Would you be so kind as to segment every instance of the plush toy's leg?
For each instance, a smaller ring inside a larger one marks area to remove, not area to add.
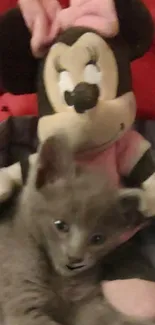
[[[148,217],[151,216],[155,216],[155,173],[152,174],[154,175],[149,176],[151,177],[147,179],[142,185],[142,187],[144,190],[146,202],[148,209],[148,213],[147,211]]]
[[[136,123],[136,128],[138,132],[142,134],[151,144],[151,153],[152,159],[154,162],[155,164],[155,121],[153,121],[145,120],[147,121],[139,120]],[[146,194],[146,198],[148,209],[148,216],[154,216],[155,214],[155,173],[153,173],[150,178],[147,179],[142,185],[143,188]]]
[[[13,189],[14,188],[13,183],[8,174],[4,171],[0,171],[0,202],[4,202],[6,200],[11,196]]]
[[[0,202],[2,202],[8,199],[11,195],[15,186],[18,185],[22,185],[22,181],[21,168],[19,163],[17,163],[13,165],[5,168],[2,168],[0,171]]]
[[[15,187],[24,185],[23,184],[23,175],[20,163],[16,163],[8,167],[0,169],[0,202],[3,202],[9,198],[10,198]],[[37,154],[33,154],[29,156],[28,160],[28,164],[29,168],[30,168],[37,156]],[[28,171],[25,173],[28,174]]]

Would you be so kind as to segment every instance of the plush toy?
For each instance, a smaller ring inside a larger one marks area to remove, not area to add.
[[[151,199],[148,214],[154,214],[155,208],[152,198],[152,186],[155,186],[155,178],[154,174],[155,168],[150,152],[150,144],[137,133],[131,129],[136,113],[136,103],[132,88],[130,62],[143,55],[149,48],[152,42],[154,30],[151,16],[140,0],[114,0],[119,20],[119,33],[116,37],[106,38],[102,35],[103,25],[102,1],[86,1],[74,0],[68,9],[58,10],[53,25],[53,35],[56,35],[43,60],[35,59],[32,55],[30,49],[30,35],[19,9],[8,12],[1,20],[0,25],[0,67],[3,83],[6,89],[17,94],[38,92],[39,110],[40,117],[38,125],[38,137],[41,142],[51,134],[61,131],[67,134],[71,146],[83,162],[95,165],[100,163],[116,184],[120,185],[123,178],[131,186],[141,186],[145,189],[149,199]],[[14,183],[21,181],[20,164],[1,170],[1,182],[0,186],[1,200],[9,195]]]
[[[145,119],[155,119],[155,95],[154,97],[155,89],[154,83],[155,77],[155,36],[154,41],[148,52],[140,59],[136,60],[132,63],[132,73],[133,87],[136,98],[137,104],[137,117]],[[11,93],[7,98],[7,102],[8,110],[7,112],[0,108],[0,120],[3,120],[7,118],[7,116],[14,115],[14,110],[20,113],[20,115],[25,112],[31,112],[31,115],[35,113],[37,105],[37,100],[34,95],[34,109],[32,105],[32,102],[27,96],[20,98],[20,103],[23,99],[24,104],[20,105],[21,110],[19,111],[17,107],[19,101],[18,96],[14,97]],[[0,15],[7,10],[16,5],[17,0],[1,0],[0,5]],[[143,2],[148,8],[151,14],[155,25],[155,4],[154,0],[142,0]],[[63,8],[68,7],[70,1],[66,0],[60,0],[60,3]],[[3,86],[0,81],[0,96],[2,91],[4,92]],[[43,2],[49,3],[54,0],[41,0]],[[32,0],[20,0],[20,4],[25,1],[27,3]],[[0,107],[4,100],[0,98]],[[13,99],[14,105],[12,105],[12,95]],[[15,99],[17,99],[17,103],[15,103]],[[34,0],[38,2],[39,0]]]

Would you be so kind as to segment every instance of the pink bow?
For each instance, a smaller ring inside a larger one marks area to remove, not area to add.
[[[78,26],[89,27],[94,29],[98,31],[104,35],[109,37],[113,36],[117,34],[119,29],[119,25],[117,16],[115,8],[114,1],[112,0],[71,0],[70,7],[61,11],[56,19],[58,23],[59,22],[61,29],[65,30],[67,28],[73,26]]]
[[[60,4],[55,0],[19,0],[19,4],[25,20],[28,27],[32,33],[31,47],[34,54],[36,56],[42,55],[45,49],[52,42],[53,38],[57,35],[60,30],[64,30],[69,27],[76,26],[90,27],[98,31],[103,35],[107,37],[111,37],[116,35],[119,30],[119,24],[115,7],[114,0],[70,0],[70,7],[65,9],[61,9]]]

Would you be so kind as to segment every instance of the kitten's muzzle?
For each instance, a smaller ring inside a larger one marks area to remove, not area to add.
[[[83,268],[85,265],[66,265],[67,268],[71,271]]]
[[[66,265],[69,270],[74,270],[79,269],[85,266],[83,263],[83,259],[81,258],[74,257],[72,256],[68,256],[68,261],[70,262]]]
[[[73,265],[76,264],[82,264],[83,263],[83,259],[79,257],[75,257],[70,255],[68,257],[69,264]]]

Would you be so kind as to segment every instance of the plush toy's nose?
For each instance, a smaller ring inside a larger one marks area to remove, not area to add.
[[[72,94],[74,106],[77,113],[83,113],[87,110],[91,109],[96,106],[98,100],[99,94],[99,90],[98,86],[94,84],[90,84],[85,82],[80,82],[75,88]]]

